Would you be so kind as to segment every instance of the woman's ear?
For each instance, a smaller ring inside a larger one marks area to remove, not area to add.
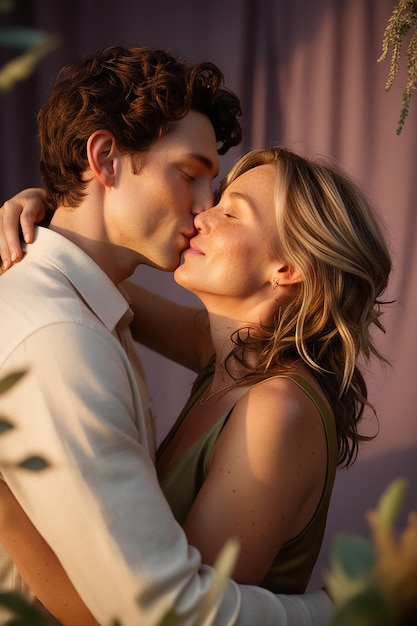
[[[299,283],[303,281],[303,277],[299,270],[295,268],[291,268],[288,264],[281,264],[277,269],[274,276],[274,281],[281,286],[288,286]]]
[[[94,132],[89,138],[87,144],[87,156],[90,168],[93,174],[104,186],[109,187],[113,185],[115,172],[114,165],[114,157],[118,154],[114,138],[112,134],[105,130],[100,130]]]

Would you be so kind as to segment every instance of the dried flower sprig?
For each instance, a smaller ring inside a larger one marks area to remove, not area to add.
[[[393,10],[391,17],[389,19],[384,33],[382,47],[382,53],[377,62],[383,61],[391,50],[391,61],[389,75],[386,84],[386,91],[390,90],[398,70],[404,39],[410,30],[414,28],[414,32],[411,37],[406,51],[407,69],[407,80],[405,89],[402,98],[402,105],[398,124],[396,132],[399,136],[404,126],[405,120],[409,112],[410,102],[413,92],[417,85],[417,0],[400,0],[398,4]]]

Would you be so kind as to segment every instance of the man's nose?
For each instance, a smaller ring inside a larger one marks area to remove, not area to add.
[[[214,196],[211,186],[201,190],[193,205],[192,210],[192,215],[196,216],[205,211],[213,206]]]

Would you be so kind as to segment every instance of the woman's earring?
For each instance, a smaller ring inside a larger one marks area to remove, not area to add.
[[[275,294],[277,290],[278,285],[279,287],[279,281],[280,283],[279,279],[273,279],[273,294]]]

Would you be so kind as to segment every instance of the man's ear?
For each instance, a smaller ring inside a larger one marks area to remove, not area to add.
[[[105,130],[97,130],[89,138],[87,144],[87,156],[90,168],[93,174],[104,186],[109,187],[113,185],[115,172],[114,165],[114,158],[118,153],[113,135],[109,132]]]
[[[276,270],[274,278],[280,286],[288,286],[299,283],[303,281],[303,277],[299,270],[295,268],[291,268],[288,264],[281,264]]]

